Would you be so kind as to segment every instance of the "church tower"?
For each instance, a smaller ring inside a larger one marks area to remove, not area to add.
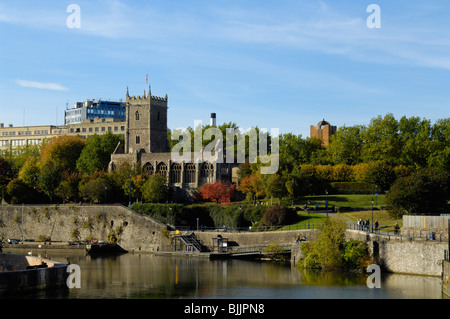
[[[170,152],[169,143],[167,133],[167,93],[164,98],[151,95],[150,86],[147,96],[145,92],[143,96],[130,96],[127,87],[126,102],[126,122],[125,153],[153,153]]]

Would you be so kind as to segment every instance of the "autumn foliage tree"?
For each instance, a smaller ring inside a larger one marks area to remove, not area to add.
[[[86,141],[82,138],[78,136],[73,136],[63,135],[50,139],[45,145],[42,149],[40,157],[40,162],[43,166],[47,161],[52,161],[56,163],[60,166],[62,170],[71,171],[76,171],[76,163],[82,151],[86,144]]]
[[[218,181],[214,183],[204,184],[197,193],[197,197],[204,200],[209,200],[218,203],[226,203],[230,202],[234,197],[235,185],[221,181]]]

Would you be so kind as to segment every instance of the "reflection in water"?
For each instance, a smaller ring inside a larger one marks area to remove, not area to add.
[[[70,289],[68,298],[129,298],[133,299],[154,298],[248,298],[304,299],[317,298],[419,298],[442,298],[440,278],[391,274],[382,274],[381,289],[369,289],[366,284],[367,273],[346,273],[300,271],[294,267],[275,263],[238,260],[215,260],[211,261],[207,258],[189,257],[158,256],[149,254],[127,254],[118,256],[93,258],[80,253],[51,253],[47,257],[56,261],[65,262],[68,256],[71,262],[81,267],[81,289]]]

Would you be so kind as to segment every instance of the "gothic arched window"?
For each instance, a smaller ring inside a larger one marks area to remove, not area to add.
[[[140,116],[139,113],[139,111],[136,111],[135,116],[135,120],[138,121]]]

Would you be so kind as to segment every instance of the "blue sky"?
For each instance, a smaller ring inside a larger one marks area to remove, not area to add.
[[[0,1],[0,123],[19,125],[62,124],[65,104],[88,99],[125,99],[127,85],[131,95],[141,95],[147,90],[146,73],[154,96],[169,96],[169,128],[193,126],[196,119],[207,125],[211,111],[217,113],[217,123],[234,122],[244,129],[254,126],[309,136],[309,127],[324,118],[337,126],[369,123],[371,118],[391,112],[398,118],[404,115],[436,120],[449,117],[450,84],[450,23],[448,18],[450,2],[444,0],[436,1],[316,1],[312,0],[274,1],[223,0],[211,1],[98,1]],[[381,28],[368,28],[366,21],[370,14],[366,10],[370,3],[379,5],[381,12]],[[72,3],[80,7],[80,28],[68,28],[66,20],[72,14],[65,9]]]

